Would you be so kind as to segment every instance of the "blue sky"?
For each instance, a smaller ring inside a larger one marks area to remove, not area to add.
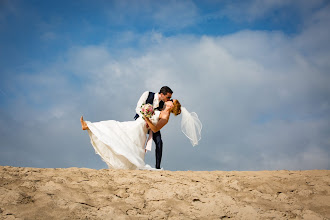
[[[328,1],[287,0],[267,1],[251,0],[245,1],[19,1],[2,0],[0,4],[0,125],[0,165],[43,167],[86,167],[98,169],[107,167],[94,152],[86,132],[81,131],[79,117],[84,114],[86,120],[95,121],[115,119],[120,121],[133,120],[136,102],[145,90],[158,91],[161,86],[168,85],[173,89],[174,94],[189,111],[197,112],[203,124],[202,139],[199,145],[193,148],[180,130],[181,116],[173,117],[163,131],[164,150],[162,166],[169,170],[220,170],[329,169],[330,134],[330,43],[330,5]],[[146,163],[154,165],[154,151],[146,155]]]

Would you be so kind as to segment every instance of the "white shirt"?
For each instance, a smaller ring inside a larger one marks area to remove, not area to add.
[[[140,117],[142,116],[141,113],[140,114],[142,104],[146,104],[146,101],[148,97],[149,93],[149,91],[145,91],[142,95],[137,103],[136,112]],[[153,107],[154,109],[158,107],[159,107],[159,93],[155,93],[153,103]]]

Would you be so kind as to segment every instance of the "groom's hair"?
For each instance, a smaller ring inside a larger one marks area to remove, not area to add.
[[[163,86],[160,90],[159,94],[160,93],[161,93],[165,95],[167,95],[167,93],[173,94],[172,93],[174,92],[167,86]]]

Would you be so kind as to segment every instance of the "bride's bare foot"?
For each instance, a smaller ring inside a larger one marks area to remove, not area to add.
[[[81,116],[80,121],[81,121],[82,129],[83,130],[87,130],[88,128],[87,123],[83,120],[83,116]]]

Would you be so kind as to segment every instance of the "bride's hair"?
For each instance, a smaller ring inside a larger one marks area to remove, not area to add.
[[[172,113],[176,116],[180,114],[181,112],[181,105],[179,101],[178,100],[174,100],[173,103],[174,106],[171,110]]]

